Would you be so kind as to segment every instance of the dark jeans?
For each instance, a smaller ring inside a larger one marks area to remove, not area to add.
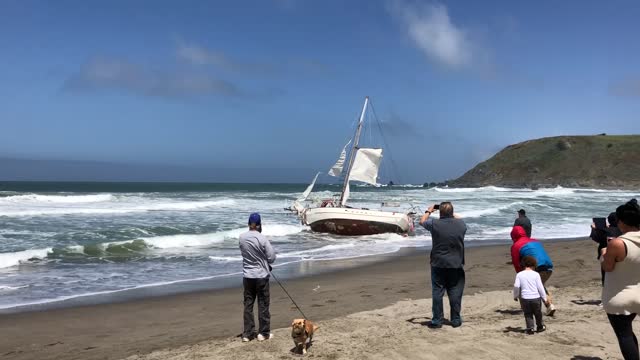
[[[617,337],[622,354],[625,360],[639,360],[640,358],[637,338],[633,332],[632,323],[637,314],[625,315],[617,315],[607,314],[611,325]]]
[[[542,305],[542,301],[541,298],[531,299],[522,299],[521,297],[520,302],[521,306],[524,313],[526,324],[526,328],[529,329],[534,330],[534,325],[541,329],[544,324],[542,317],[542,313],[541,309]],[[534,315],[535,316],[535,325],[534,323]]]
[[[443,310],[443,297],[446,289],[451,311],[451,324],[455,327],[462,325],[462,319],[460,314],[462,297],[465,284],[465,273],[463,268],[445,268],[431,267],[432,295],[432,309],[433,313],[431,323],[436,326],[442,324],[444,315]]]
[[[257,296],[258,304],[259,333],[268,336],[270,332],[270,316],[269,307],[270,301],[269,282],[269,278],[258,278],[260,279],[243,278],[244,296],[244,324],[243,337],[252,337],[255,333],[255,325],[253,311],[255,301]]]

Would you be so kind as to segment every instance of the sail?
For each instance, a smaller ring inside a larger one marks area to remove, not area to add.
[[[351,142],[351,140],[349,140],[349,142],[344,146],[339,158],[329,171],[328,174],[331,176],[338,177],[341,175],[344,165],[346,158],[346,150],[348,146]]]
[[[311,192],[320,173],[317,173],[313,179],[313,180],[303,193],[300,198],[297,199],[297,201],[305,201]]]
[[[341,204],[339,205],[343,206],[345,205],[348,199],[350,194],[349,183],[347,182],[341,201]]]
[[[349,177],[350,182],[353,180],[368,183],[374,185],[378,185],[377,180],[379,168],[382,156],[382,149],[378,148],[359,148],[356,153]]]

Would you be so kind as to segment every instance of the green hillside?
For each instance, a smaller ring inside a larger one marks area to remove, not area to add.
[[[564,136],[536,139],[508,146],[489,159],[479,164],[459,178],[449,182],[451,186],[468,187],[486,186],[490,185],[510,187],[548,187],[552,186],[602,188],[640,189],[640,135],[611,136],[602,134],[594,136]]]

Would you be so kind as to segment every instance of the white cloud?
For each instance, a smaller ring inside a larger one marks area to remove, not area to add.
[[[629,77],[622,79],[612,83],[609,87],[609,93],[614,96],[625,98],[636,98],[640,97],[640,76],[635,77],[629,76]]]
[[[268,63],[252,62],[246,62],[233,59],[228,56],[223,52],[211,50],[194,43],[189,43],[177,38],[176,56],[181,60],[194,65],[211,65],[225,70],[239,72],[268,73],[274,71],[274,66]]]
[[[446,7],[440,3],[410,4],[396,1],[391,11],[399,17],[410,38],[421,51],[432,61],[450,68],[464,68],[471,65],[478,50],[470,40],[468,32],[463,28],[452,23]]]
[[[142,95],[174,98],[207,95],[236,96],[241,95],[241,91],[232,83],[201,73],[189,73],[166,71],[156,71],[144,66],[130,62],[124,59],[105,57],[95,57],[84,64],[80,71],[69,78],[63,88],[72,91],[101,90],[122,90]]]

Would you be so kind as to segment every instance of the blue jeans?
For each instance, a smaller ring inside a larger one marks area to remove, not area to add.
[[[432,309],[433,313],[431,322],[434,326],[442,325],[444,316],[443,307],[443,297],[446,289],[449,300],[452,326],[456,327],[462,325],[462,319],[460,314],[462,297],[465,284],[465,273],[463,268],[445,268],[431,267],[432,295]]]

